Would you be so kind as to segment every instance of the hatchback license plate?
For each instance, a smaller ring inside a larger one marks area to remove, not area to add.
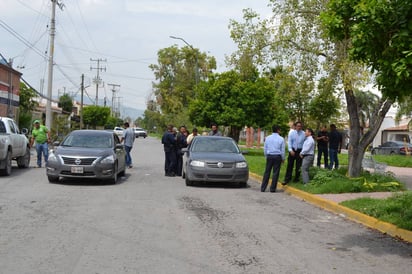
[[[83,167],[76,166],[72,166],[74,167],[71,167],[71,173],[75,173],[77,174],[82,173],[84,172]]]

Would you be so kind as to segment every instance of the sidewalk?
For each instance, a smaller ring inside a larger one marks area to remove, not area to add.
[[[326,194],[311,194],[297,189],[290,186],[283,186],[278,183],[278,189],[283,189],[285,193],[292,195],[316,206],[344,217],[391,236],[394,237],[403,239],[405,241],[412,243],[412,231],[399,228],[396,226],[379,220],[349,208],[339,205],[342,201],[354,199],[362,197],[381,198],[386,198],[392,196],[395,192],[381,192],[359,193]],[[406,184],[408,190],[412,190],[412,168],[402,168],[388,167],[387,170],[393,172],[398,179]],[[260,184],[262,180],[261,176],[250,172],[250,178]]]

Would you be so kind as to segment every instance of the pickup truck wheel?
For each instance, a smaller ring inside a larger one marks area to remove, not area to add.
[[[4,164],[4,168],[0,169],[0,174],[2,175],[9,176],[11,174],[12,166],[12,158],[11,153],[9,150],[6,155],[6,158],[2,161],[4,161],[3,166]]]
[[[18,158],[17,159],[17,163],[19,168],[28,168],[30,163],[30,150],[31,149],[27,148],[26,149],[25,155]]]

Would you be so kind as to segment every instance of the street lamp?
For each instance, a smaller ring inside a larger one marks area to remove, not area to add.
[[[172,36],[168,36],[172,39],[180,40],[182,41],[194,51],[195,51],[196,55],[195,66],[195,78],[196,86],[198,85],[199,79],[199,75],[198,58],[198,54],[197,50],[195,50],[193,46],[190,44],[184,39],[180,37]]]

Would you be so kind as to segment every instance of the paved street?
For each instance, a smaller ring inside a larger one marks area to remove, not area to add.
[[[285,193],[260,193],[259,184],[250,180],[248,188],[213,185],[198,187],[187,187],[180,177],[164,177],[163,163],[164,159],[162,147],[159,140],[151,137],[136,139],[132,153],[134,168],[127,170],[127,174],[116,186],[93,181],[66,180],[57,184],[48,184],[44,169],[33,168],[26,170],[13,169],[11,177],[0,177],[0,273],[181,273],[406,273],[412,269],[412,246],[320,209]]]

